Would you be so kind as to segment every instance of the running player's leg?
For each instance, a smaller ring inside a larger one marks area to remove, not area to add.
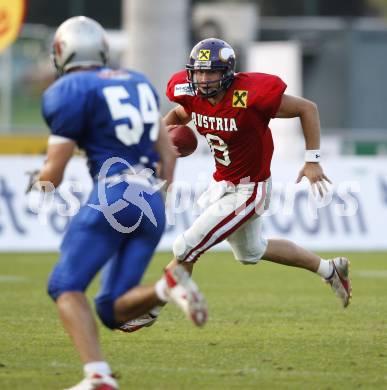
[[[103,361],[98,339],[97,327],[91,310],[84,293],[87,287],[95,275],[114,253],[120,244],[121,238],[117,232],[107,229],[101,229],[100,224],[104,222],[97,222],[101,217],[96,210],[84,206],[71,222],[61,247],[61,256],[50,277],[48,285],[48,291],[51,297],[55,300],[64,326],[70,335],[84,363],[99,361]]]
[[[320,257],[312,252],[301,247],[290,241],[283,239],[269,239],[266,251],[263,255],[263,259],[269,261],[284,265],[302,268],[309,270],[313,272],[317,272],[321,259]]]
[[[177,238],[174,243],[173,248],[176,261],[184,263],[194,263],[199,257],[203,253],[213,246],[229,237],[256,214],[256,210],[261,208],[265,201],[267,195],[269,182],[262,182],[251,185],[242,187],[226,194],[203,212],[195,221],[192,226]]]
[[[189,277],[185,270],[179,265],[165,271],[164,275],[155,285],[140,286],[141,272],[145,271],[144,267],[149,262],[143,260],[152,257],[153,251],[144,250],[152,245],[149,240],[135,239],[128,241],[118,258],[108,265],[105,271],[102,289],[96,300],[97,311],[103,321],[107,326],[129,332],[137,330],[154,322],[157,316],[152,316],[148,313],[157,305],[172,301],[178,306],[195,325],[200,326],[204,325],[207,317],[207,308],[204,298],[199,291],[196,285]],[[147,314],[150,321],[144,322],[143,314]],[[135,269],[136,272],[126,272],[130,269]],[[111,286],[120,286],[117,289]],[[129,321],[136,318],[134,322]]]
[[[245,265],[253,265],[258,263],[261,259],[267,248],[268,242],[262,235],[262,217],[256,214],[240,227],[240,228],[227,238],[227,241],[230,245],[236,260]]]
[[[101,290],[96,299],[97,312],[104,323],[111,328],[117,328],[128,331],[125,326],[126,321],[140,316],[156,306],[171,300],[181,308],[189,318],[198,326],[203,325],[206,319],[207,311],[205,301],[195,284],[180,266],[165,271],[164,276],[154,285],[138,286],[164,230],[165,218],[164,208],[161,197],[153,197],[147,200],[152,207],[156,223],[155,224],[144,218],[136,231],[132,233],[121,247],[115,259],[108,263],[104,270],[102,281]]]
[[[255,264],[261,259],[284,265],[302,268],[316,273],[324,279],[327,283],[331,285],[333,291],[340,299],[344,307],[348,306],[350,302],[352,292],[351,283],[349,276],[349,260],[343,257],[327,260],[323,259],[314,253],[287,240],[281,239],[272,239],[266,240],[262,235],[262,231],[261,227],[263,210],[269,207],[267,203],[262,211],[258,209],[256,215],[244,224],[231,235],[227,239],[231,246],[236,259],[244,264]]]
[[[84,293],[91,281],[97,273],[118,251],[126,236],[112,227],[102,212],[87,205],[90,204],[99,204],[97,183],[93,188],[87,203],[71,221],[62,243],[60,260],[55,266],[48,283],[48,293],[56,303],[63,323],[80,354],[82,360],[85,364],[91,362],[102,361],[98,338],[97,327],[91,310]],[[120,199],[127,186],[124,182],[112,187],[105,186],[105,194],[109,204]],[[130,226],[140,218],[141,212],[137,207],[129,207],[118,214],[132,218]]]
[[[104,324],[112,328],[117,328],[125,322],[148,311],[161,302],[156,293],[154,285],[139,286],[142,277],[152,257],[164,230],[165,224],[165,218],[164,205],[160,196],[154,196],[146,198],[152,209],[155,219],[155,224],[145,217],[136,230],[126,237],[118,252],[116,257],[109,262],[104,269],[101,280],[101,288],[95,300],[98,313]]]
[[[350,263],[348,259],[344,257],[339,257],[332,259],[323,259],[316,254],[306,249],[301,247],[290,241],[281,239],[269,239],[266,251],[263,256],[263,259],[279,264],[303,268],[318,274],[330,285],[333,291],[342,302],[343,307],[348,307],[352,294],[352,288],[349,273],[349,269]]]
[[[252,217],[253,217],[257,210],[261,210],[264,206],[265,202],[270,191],[270,181],[245,185],[226,193],[205,210],[194,222],[192,226],[176,239],[173,246],[174,258],[167,267],[168,269],[180,265],[184,267],[189,274],[191,274],[194,263],[203,252],[230,236]],[[128,321],[125,325],[125,331],[132,332],[154,323],[157,313],[149,313],[143,317]]]

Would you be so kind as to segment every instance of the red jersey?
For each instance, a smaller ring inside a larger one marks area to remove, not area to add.
[[[273,142],[269,124],[270,119],[275,117],[281,101],[286,85],[279,77],[261,73],[236,73],[233,81],[222,100],[213,107],[207,99],[194,94],[189,87],[185,70],[173,75],[168,84],[166,93],[168,98],[184,107],[185,111],[192,116],[193,121],[199,133],[205,137],[215,158],[216,170],[213,176],[216,181],[224,180],[237,184],[243,179],[253,182],[263,181],[270,177],[270,167],[273,151]]]

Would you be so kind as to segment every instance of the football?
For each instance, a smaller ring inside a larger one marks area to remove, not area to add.
[[[196,150],[198,143],[196,135],[190,127],[185,125],[177,125],[175,126],[170,126],[168,129],[169,135],[171,139],[173,144],[177,149],[177,150],[180,155],[179,157],[183,157],[188,156]]]

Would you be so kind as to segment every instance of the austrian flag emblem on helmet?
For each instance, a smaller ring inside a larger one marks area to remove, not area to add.
[[[210,52],[211,54],[210,50],[199,50],[198,61],[209,61],[210,59]]]

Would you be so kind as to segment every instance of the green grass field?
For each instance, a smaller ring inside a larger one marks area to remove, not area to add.
[[[194,276],[208,299],[210,315],[208,324],[202,329],[195,329],[174,306],[166,306],[155,326],[132,334],[112,332],[101,327],[101,338],[106,355],[114,370],[120,374],[121,389],[331,389],[387,389],[387,253],[350,254],[354,292],[351,306],[345,311],[329,288],[311,273],[264,262],[258,266],[250,267],[237,264],[230,253],[209,253],[202,257],[197,265]],[[45,293],[45,285],[48,274],[56,258],[56,254],[1,254],[0,260],[0,390],[7,390],[54,390],[73,385],[82,378],[81,364],[58,320],[55,308]],[[146,281],[156,281],[169,258],[170,254],[157,254],[146,275]],[[90,297],[96,290],[96,284],[90,289]]]

